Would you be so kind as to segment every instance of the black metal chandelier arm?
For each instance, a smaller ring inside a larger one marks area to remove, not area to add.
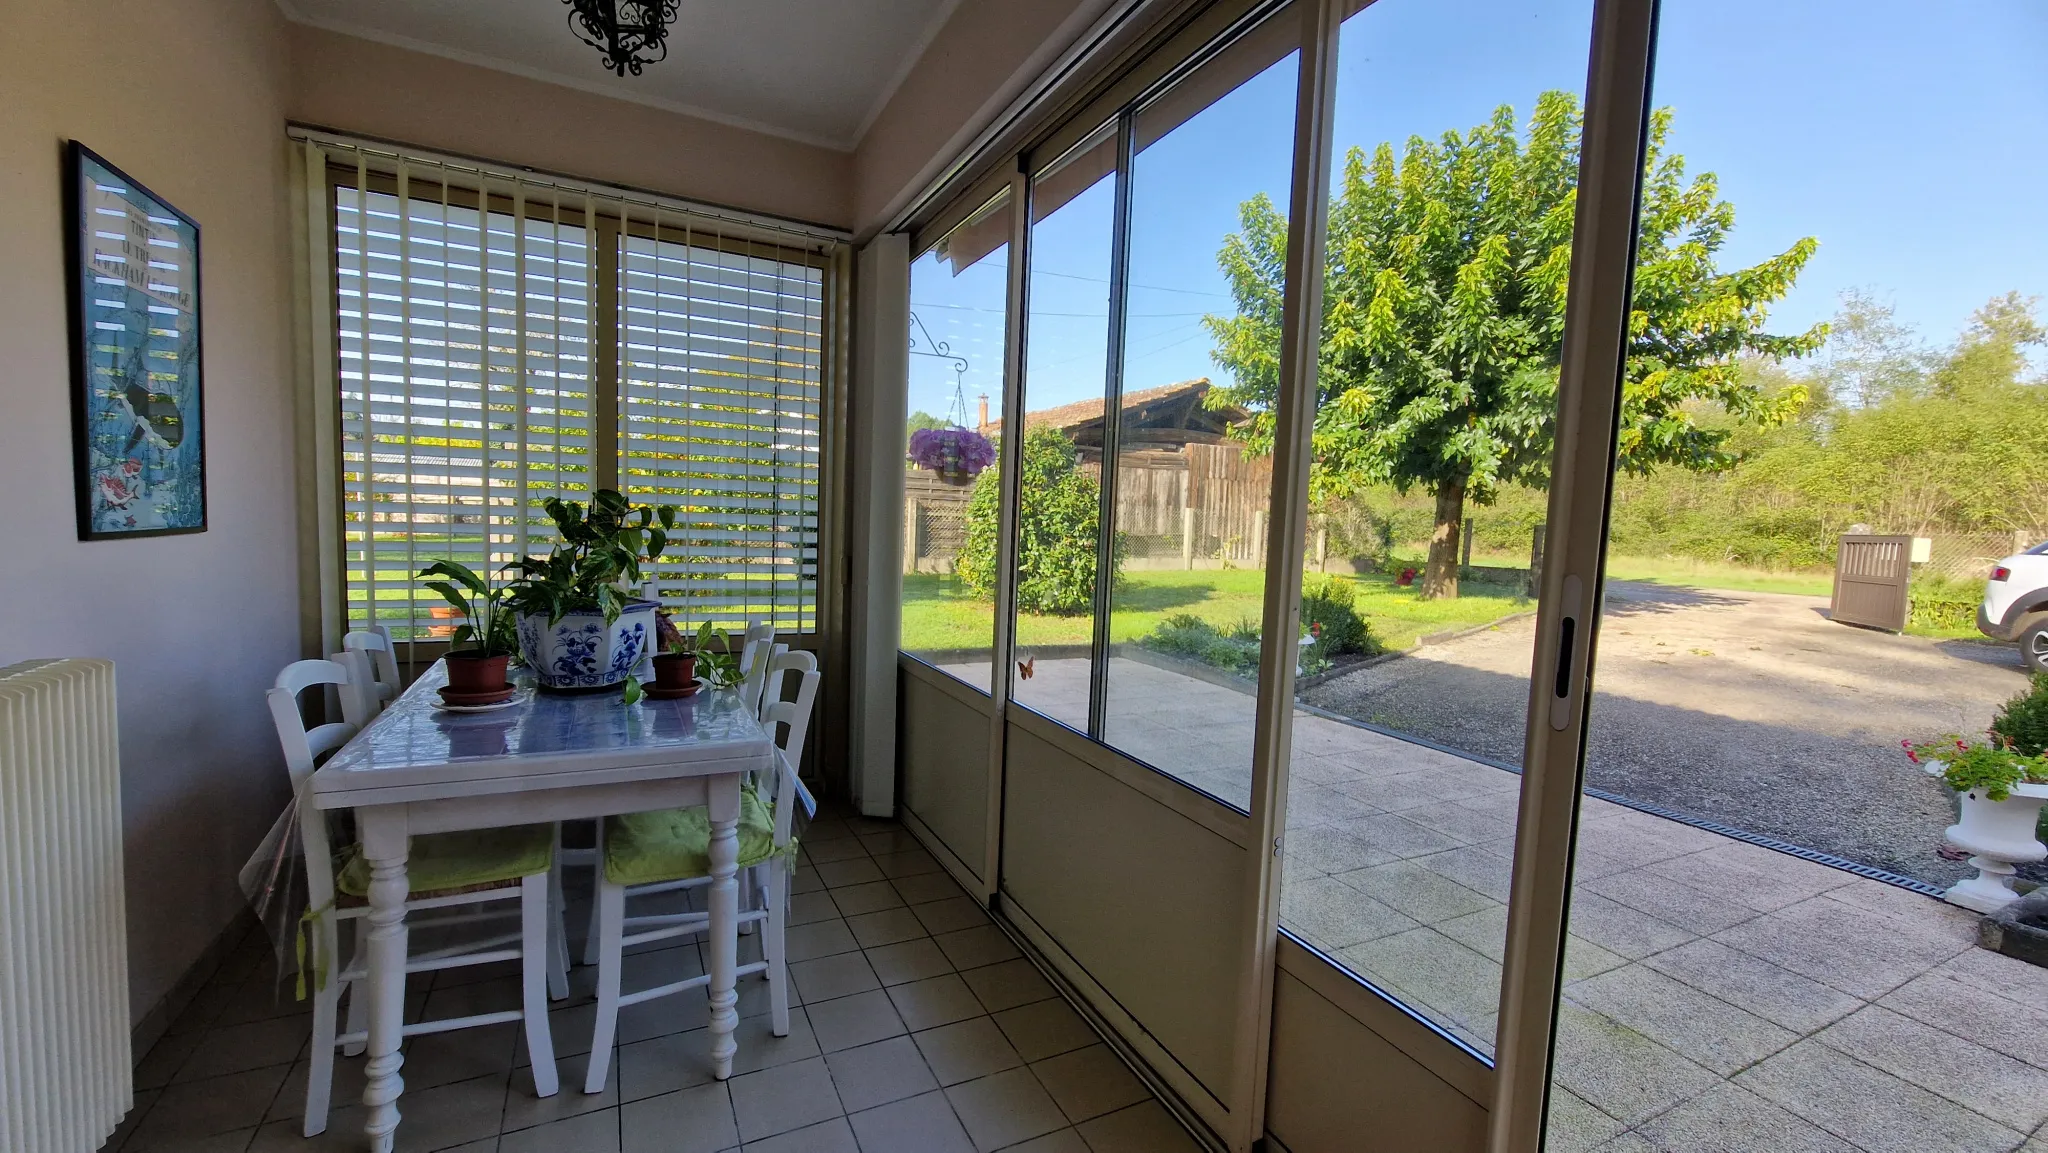
[[[580,40],[600,51],[603,66],[622,77],[629,71],[638,77],[646,64],[656,63],[666,58],[668,30],[678,14],[677,0],[563,0],[571,9],[568,18],[569,28]]]

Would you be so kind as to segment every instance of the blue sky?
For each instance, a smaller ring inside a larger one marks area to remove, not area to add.
[[[1894,304],[1899,319],[1933,345],[1951,341],[1980,303],[2011,288],[2048,299],[2048,4],[2037,0],[1976,0],[1945,6],[1887,0],[1664,0],[1653,99],[1677,113],[1671,143],[1695,172],[1714,171],[1738,215],[1721,266],[1746,266],[1812,234],[1821,245],[1793,292],[1773,310],[1773,329],[1793,332],[1833,315],[1841,292],[1860,288]],[[1132,289],[1125,387],[1132,389],[1217,373],[1199,316],[1231,307],[1215,255],[1246,197],[1263,190],[1285,208],[1296,69],[1291,57],[1238,89],[1138,156],[1133,177]],[[1507,102],[1525,119],[1537,93],[1549,88],[1583,91],[1591,0],[1381,0],[1348,21],[1339,56],[1338,149],[1472,127]],[[1035,409],[1101,394],[1111,191],[1106,181],[1036,226],[1028,407]],[[913,271],[912,305],[929,329],[970,358],[963,383],[971,419],[979,392],[999,403],[1004,251],[957,277],[927,260]],[[943,362],[913,357],[911,407],[942,414],[953,392],[953,374]]]

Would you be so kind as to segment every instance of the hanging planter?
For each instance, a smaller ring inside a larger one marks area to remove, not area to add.
[[[987,437],[964,427],[956,426],[943,429],[920,429],[910,438],[908,459],[918,467],[935,473],[942,482],[958,486],[972,484],[977,475],[995,462],[995,447]]]

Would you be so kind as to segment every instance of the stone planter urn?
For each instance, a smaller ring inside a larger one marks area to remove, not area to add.
[[[1994,802],[1977,790],[1959,793],[1960,821],[1944,830],[1947,841],[1973,854],[1968,862],[1979,874],[1955,884],[1943,895],[1948,902],[1982,913],[1993,913],[2019,898],[2011,885],[2017,865],[2048,859],[2048,848],[2035,838],[2037,823],[2043,805],[2048,802],[2048,785],[2023,783],[2014,785],[2007,799]]]
[[[599,612],[571,612],[551,625],[546,614],[526,614],[519,619],[517,630],[522,654],[541,688],[558,691],[595,690],[619,687],[647,655],[655,633],[655,601],[641,600],[628,603],[616,620],[608,623]]]

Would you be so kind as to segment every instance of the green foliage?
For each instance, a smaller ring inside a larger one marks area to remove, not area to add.
[[[2048,752],[2048,673],[2035,673],[2028,689],[2015,696],[2003,706],[1991,726],[1991,734],[2008,743],[2017,753],[2038,756]]]
[[[1338,577],[1311,575],[1305,581],[1301,604],[1301,625],[1317,642],[1310,648],[1310,660],[1323,663],[1336,656],[1354,654],[1376,655],[1383,650],[1366,623],[1355,610],[1355,587],[1352,582]]]
[[[475,652],[487,657],[514,655],[518,652],[515,614],[507,609],[505,588],[493,586],[467,566],[453,560],[441,560],[428,565],[419,576],[445,578],[427,581],[426,585],[463,614],[466,621],[455,629],[452,640],[454,646],[471,643]]]
[[[699,628],[689,649],[696,657],[695,665],[697,673],[713,688],[724,689],[737,686],[742,678],[739,662],[739,654],[734,653],[732,639],[727,631],[706,620]]]
[[[571,612],[601,612],[608,621],[615,621],[627,602],[638,597],[642,580],[641,563],[659,558],[666,546],[677,515],[672,507],[634,506],[617,490],[598,489],[587,506],[550,497],[543,504],[558,530],[558,538],[547,558],[527,557],[505,566],[520,575],[506,586],[506,602],[517,615],[546,614],[552,624]]]
[[[911,413],[906,422],[905,441],[907,447],[910,437],[919,431],[943,429],[951,426],[948,422],[921,410],[917,410]],[[911,469],[917,466],[906,460],[906,469]]]
[[[1942,778],[1956,793],[1981,792],[1987,799],[1996,802],[2008,799],[2014,786],[2023,783],[2048,783],[2048,759],[2038,754],[2023,754],[2000,737],[1979,743],[1950,736],[1934,742],[1905,745],[1909,757],[1919,764],[1930,761],[1943,765]]]
[[[1076,446],[1058,429],[1044,428],[1027,431],[1023,444],[1016,597],[1019,612],[1069,616],[1090,611],[1094,598],[1100,494],[1096,480],[1078,469]],[[990,467],[978,475],[966,512],[966,541],[956,563],[958,577],[981,598],[995,597],[1001,480],[998,470]],[[1124,544],[1117,540],[1112,561],[1112,582],[1120,578]]]
[[[1178,613],[1168,617],[1149,634],[1139,639],[1138,644],[1154,651],[1184,658],[1245,676],[1256,677],[1258,667],[1260,645],[1256,623],[1245,620],[1226,630],[1192,614]]]
[[[1546,486],[1550,465],[1578,166],[1580,109],[1568,92],[1541,94],[1523,140],[1510,106],[1468,132],[1410,138],[1397,164],[1393,145],[1349,152],[1330,217],[1312,489],[1316,498],[1341,497],[1378,484],[1435,493],[1437,535],[1454,539],[1466,498],[1490,504],[1507,485]],[[1791,337],[1764,334],[1766,305],[1783,297],[1817,246],[1812,237],[1753,267],[1722,273],[1714,261],[1735,221],[1712,173],[1687,179],[1684,158],[1664,153],[1672,115],[1661,109],[1652,118],[1621,413],[1620,454],[1623,470],[1643,475],[1659,464],[1714,471],[1732,465],[1731,425],[1702,419],[1707,412],[1726,414],[1738,425],[1771,426],[1786,421],[1807,403],[1803,389],[1761,390],[1736,367],[1739,354],[1798,357],[1820,346],[1825,326]],[[1234,375],[1235,385],[1211,390],[1209,404],[1242,406],[1254,414],[1241,433],[1254,451],[1270,450],[1275,412],[1286,221],[1263,195],[1241,206],[1241,231],[1227,239],[1218,258],[1236,299],[1236,316],[1208,318],[1217,361]],[[1450,550],[1432,550],[1431,586],[1441,585]]]

